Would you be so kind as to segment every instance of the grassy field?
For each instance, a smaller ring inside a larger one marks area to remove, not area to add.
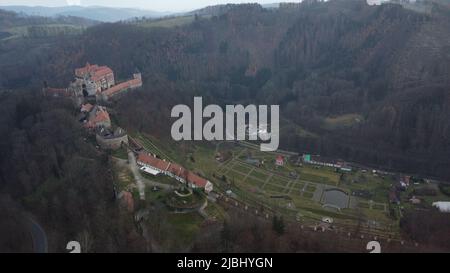
[[[364,121],[364,117],[358,114],[345,114],[339,116],[329,117],[325,118],[323,122],[322,128],[329,130],[333,130],[345,128],[350,127],[363,121]]]
[[[48,37],[60,35],[73,35],[80,34],[84,31],[84,27],[74,25],[66,24],[48,24],[44,25],[19,26],[9,28],[1,31],[10,33],[12,35],[3,39],[12,39],[22,37],[33,37],[35,38]]]
[[[305,165],[297,169],[301,170],[300,171],[300,179],[304,181],[314,182],[318,183],[331,185],[335,186],[339,186],[340,175],[333,170],[335,169],[324,167],[318,168],[314,168],[314,167],[309,165]]]
[[[128,152],[126,148],[121,147],[120,149],[114,151],[113,150],[111,155],[114,157],[121,159],[127,160],[128,158]]]

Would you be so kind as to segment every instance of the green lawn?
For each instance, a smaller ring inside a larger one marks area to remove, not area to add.
[[[117,150],[112,151],[112,156],[117,157],[115,158],[126,159],[124,160],[128,159],[128,154],[127,149],[122,147],[123,148],[121,148]]]
[[[339,182],[340,178],[340,174],[336,173],[333,168],[333,170],[329,168],[324,167],[318,168],[317,169],[311,166],[304,166],[300,168],[300,179],[306,181],[315,182],[319,183],[332,185],[337,186]]]
[[[304,197],[309,199],[313,197],[313,193],[309,192],[304,192],[303,194],[303,198]]]
[[[192,242],[196,235],[200,229],[200,225],[203,221],[203,218],[195,212],[195,213],[180,214],[170,213],[167,216],[167,221],[170,228],[170,236],[173,236],[179,244],[183,245],[187,245]]]
[[[266,184],[264,187],[264,189],[266,192],[270,192],[276,194],[283,194],[284,188],[277,185],[270,184]]]
[[[274,184],[278,185],[283,188],[287,185],[289,181],[286,179],[282,177],[274,175],[270,180],[269,182],[272,184]]]
[[[262,188],[263,184],[263,183],[258,180],[251,177],[247,177],[247,178],[244,183],[247,185],[250,185],[255,187]]]
[[[338,116],[330,117],[325,118],[323,122],[322,128],[329,130],[332,130],[345,128],[350,127],[363,121],[364,121],[364,117],[360,115],[355,113],[356,114],[346,114]]]
[[[237,164],[234,165],[233,169],[242,173],[246,174],[250,172],[251,171],[251,167],[249,167],[245,165],[237,163]]]
[[[309,192],[314,192],[316,190],[316,186],[309,184],[308,186],[307,184],[306,191]]]
[[[226,175],[226,176],[229,181],[233,181],[237,183],[245,181],[244,180],[244,178],[245,176],[239,173],[235,172],[232,170],[230,170]],[[221,177],[222,176],[218,177],[221,178]]]
[[[22,37],[35,37],[33,38],[47,37],[61,35],[69,35],[80,34],[84,31],[84,27],[74,25],[66,24],[44,24],[40,25],[29,25],[12,27],[5,30],[13,35],[4,39],[10,39]]]
[[[264,181],[268,178],[269,174],[265,172],[264,172],[254,169],[250,175],[253,177],[257,178],[263,181]]]

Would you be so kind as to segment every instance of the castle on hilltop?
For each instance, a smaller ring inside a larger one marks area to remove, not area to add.
[[[75,75],[74,79],[70,84],[68,88],[59,89],[55,88],[43,87],[44,95],[58,97],[72,97],[75,101],[77,105],[80,105],[88,99],[93,98],[98,102],[104,102],[117,95],[132,89],[138,88],[142,86],[142,78],[141,73],[134,73],[132,79],[116,84],[114,73],[112,69],[107,66],[100,66],[96,64],[92,65],[88,63],[83,67],[75,69]]]
[[[142,78],[140,73],[133,74],[133,78],[124,82],[116,84],[114,74],[114,72],[107,66],[90,65],[88,62],[85,67],[79,68],[75,70],[75,79],[68,88],[72,90],[76,97],[80,97],[84,98],[89,97],[95,97],[97,101],[108,101],[110,98],[128,90],[138,88],[142,86]]]
[[[116,150],[123,146],[128,144],[128,136],[125,130],[119,127],[114,127],[106,107],[101,105],[111,98],[129,90],[142,87],[142,78],[140,73],[133,74],[133,78],[124,82],[116,83],[113,70],[107,66],[92,65],[88,63],[83,67],[75,69],[74,79],[67,88],[51,88],[44,82],[43,95],[50,97],[68,98],[73,101],[76,107],[80,109],[79,120],[88,131],[96,137],[96,141],[100,148],[107,150]]]

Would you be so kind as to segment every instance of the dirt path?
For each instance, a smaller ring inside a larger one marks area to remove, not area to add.
[[[140,198],[141,200],[145,200],[145,184],[141,175],[139,172],[134,153],[131,151],[128,152],[129,165],[130,169],[132,172],[136,182],[139,192]]]

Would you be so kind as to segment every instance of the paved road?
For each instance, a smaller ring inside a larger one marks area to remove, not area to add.
[[[140,173],[137,165],[135,156],[133,152],[129,150],[128,155],[129,165],[130,169],[132,172],[136,182],[139,192],[140,198],[141,200],[145,200],[145,185],[142,177]]]
[[[35,253],[47,253],[48,251],[48,243],[46,234],[42,227],[31,217],[27,217],[30,223],[30,231],[32,236],[33,244],[33,248]]]

